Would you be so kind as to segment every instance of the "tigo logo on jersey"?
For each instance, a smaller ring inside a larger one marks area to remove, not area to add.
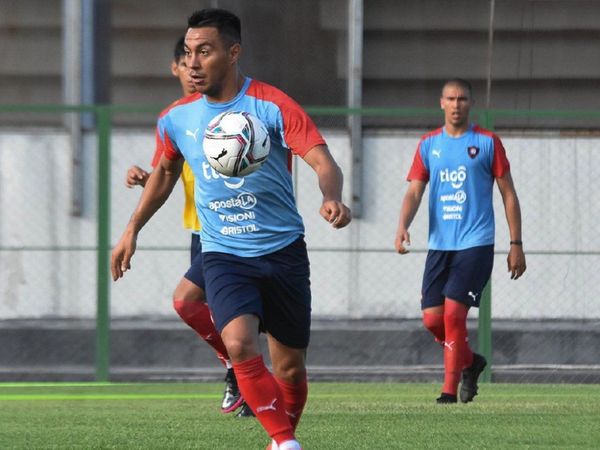
[[[473,159],[474,158],[478,155],[479,151],[480,151],[478,147],[474,146],[471,146],[467,149],[469,157]]]
[[[443,183],[450,182],[453,188],[457,189],[461,188],[465,180],[467,175],[465,166],[459,166],[457,170],[450,171],[449,169],[445,169],[440,172],[440,181]]]

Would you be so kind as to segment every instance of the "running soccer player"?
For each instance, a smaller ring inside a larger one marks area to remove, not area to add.
[[[403,200],[394,246],[399,254],[406,254],[410,243],[409,227],[413,220],[420,204],[427,182],[429,182],[429,248],[423,277],[421,305],[424,325],[444,348],[444,385],[437,403],[456,403],[459,382],[461,382],[460,399],[463,403],[471,402],[478,392],[477,381],[487,362],[483,356],[475,353],[469,348],[466,321],[470,307],[478,307],[482,292],[491,275],[494,255],[495,225],[492,194],[495,179],[502,197],[510,235],[510,248],[507,261],[511,279],[518,279],[527,269],[521,241],[521,211],[504,148],[498,136],[469,122],[469,113],[472,102],[472,91],[470,83],[461,79],[452,79],[444,84],[440,100],[445,119],[444,126],[423,136],[418,146],[407,178],[410,183]]]
[[[323,198],[319,214],[335,228],[345,227],[351,220],[351,212],[341,200],[343,176],[314,123],[298,104],[280,90],[242,74],[238,64],[241,53],[241,26],[238,16],[221,9],[204,9],[190,16],[185,40],[186,61],[198,92],[174,107],[159,120],[160,139],[164,144],[164,154],[147,182],[140,201],[112,255],[111,270],[115,281],[129,269],[138,233],[168,197],[180,173],[184,158],[190,165],[195,177],[195,199],[202,228],[201,233],[203,265],[207,297],[214,320],[231,358],[240,389],[246,401],[272,440],[267,448],[287,450],[300,448],[295,431],[307,399],[306,350],[309,342],[311,309],[309,266],[302,220],[295,205],[291,175],[291,154],[299,155],[316,173]],[[259,171],[242,178],[227,178],[210,169],[202,150],[202,133],[211,119],[221,112],[242,110],[253,114],[266,125],[271,139],[270,155]],[[261,330],[266,333],[273,370],[273,374],[266,368],[260,351],[258,337]],[[239,214],[249,209],[253,214]],[[229,218],[239,221],[231,225]]]
[[[240,417],[253,416],[252,411],[245,404],[237,386],[237,382],[228,353],[213,323],[210,312],[207,306],[204,291],[204,280],[201,276],[201,270],[197,270],[198,276],[190,281],[197,286],[183,299],[174,294],[173,301],[173,307],[183,321],[214,349],[219,359],[227,369],[225,377],[225,388],[221,408],[225,414],[234,411],[241,406],[240,410],[235,416]],[[201,245],[199,235],[201,227],[196,211],[194,199],[194,179],[191,169],[188,164],[184,163],[181,175],[184,191],[185,200],[183,214],[183,222],[184,228],[191,230],[190,265],[196,263],[201,269]],[[175,44],[173,59],[171,63],[171,74],[179,80],[184,98],[192,95],[196,90],[185,61],[184,35]],[[126,186],[131,188],[137,185],[144,187],[151,174],[138,166],[134,165],[128,169],[126,180]],[[156,147],[151,165],[154,169],[158,164],[163,152],[163,147],[157,128],[156,139]],[[164,116],[172,108],[180,103],[179,99],[163,110],[159,116]]]

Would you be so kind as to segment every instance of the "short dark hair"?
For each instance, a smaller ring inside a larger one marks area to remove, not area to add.
[[[446,81],[443,86],[442,89],[441,95],[443,96],[443,91],[447,86],[451,85],[458,86],[467,91],[469,95],[470,98],[472,98],[472,86],[470,82],[464,79],[460,78],[454,78]]]
[[[181,36],[177,41],[175,46],[174,49],[173,56],[174,62],[178,64],[183,56],[185,55],[185,36]]]
[[[220,36],[224,39],[228,41],[230,45],[237,43],[241,43],[241,23],[239,18],[234,14],[227,10],[216,8],[208,8],[194,12],[188,19],[188,28],[216,27]]]

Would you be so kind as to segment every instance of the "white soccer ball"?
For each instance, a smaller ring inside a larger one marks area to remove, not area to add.
[[[257,118],[249,113],[236,111],[237,112],[224,112],[212,119],[206,128],[203,141],[203,148],[207,161],[217,172],[230,177],[242,177],[250,174],[259,169],[268,157],[270,149],[270,140],[268,132],[264,124]]]

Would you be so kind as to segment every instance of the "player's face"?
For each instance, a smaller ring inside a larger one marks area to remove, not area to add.
[[[239,44],[228,45],[220,36],[216,27],[204,27],[200,28],[189,28],[186,34],[185,41],[186,53],[185,62],[190,70],[191,77],[196,90],[214,101],[224,101],[223,96],[227,94],[231,83],[235,83],[236,77],[236,64],[239,53]]]
[[[183,92],[184,96],[190,95],[196,91],[195,86],[190,74],[190,71],[187,66],[183,55],[178,62],[174,61],[172,62],[171,69],[172,74],[179,79]]]
[[[445,123],[450,126],[457,129],[463,129],[468,126],[469,114],[471,103],[471,99],[468,91],[460,86],[451,84],[444,87],[440,101],[441,107],[444,111],[445,117]]]

